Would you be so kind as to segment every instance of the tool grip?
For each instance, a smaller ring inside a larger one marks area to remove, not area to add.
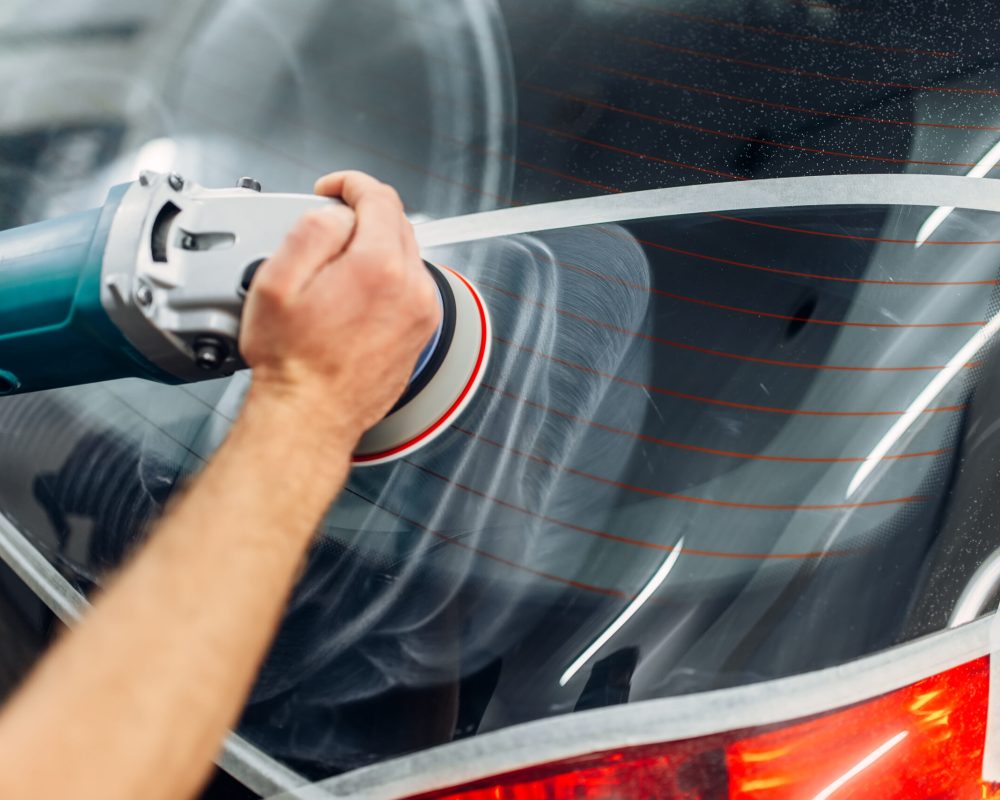
[[[143,373],[144,365],[108,318],[100,302],[101,265],[107,233],[125,187],[115,187],[103,207],[0,232],[0,394],[12,394],[112,379]]]

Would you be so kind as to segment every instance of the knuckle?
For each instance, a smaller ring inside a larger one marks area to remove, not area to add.
[[[283,284],[269,276],[263,275],[253,283],[251,291],[256,301],[263,304],[269,309],[282,308],[287,301],[289,293]]]
[[[341,232],[351,231],[355,227],[356,221],[356,215],[353,209],[347,205],[342,203],[335,203],[328,207],[324,213],[329,219],[331,225]]]
[[[365,191],[366,187],[375,182],[373,178],[364,172],[356,170],[348,170],[343,173],[342,192],[345,195],[357,195]]]
[[[402,226],[401,233],[405,245],[413,246],[415,252],[417,250],[416,235],[413,225],[409,218],[404,215],[402,221]]]
[[[430,335],[435,331],[440,323],[440,315],[439,310],[429,305],[421,311],[418,316],[416,322],[418,329],[423,333]]]
[[[393,187],[385,183],[381,183],[375,188],[382,199],[389,204],[401,211],[404,206],[401,198],[397,190]]]
[[[383,292],[386,287],[387,283],[386,277],[380,268],[375,264],[364,263],[357,266],[356,273],[356,278],[359,284],[369,297]]]
[[[293,242],[309,246],[330,236],[339,224],[332,215],[319,209],[306,212],[293,229],[290,235]]]
[[[252,282],[249,292],[249,297],[253,299],[254,303],[262,306],[269,311],[280,309],[290,302],[292,290],[287,281],[283,280],[279,270],[271,269],[272,262],[265,262],[258,271]]]
[[[373,261],[375,256],[371,245],[361,241],[355,241],[350,247],[348,252],[351,263],[363,267],[367,267],[371,261]]]
[[[321,210],[314,208],[304,213],[301,219],[301,223],[304,228],[308,230],[321,229],[325,228],[324,216]]]
[[[398,267],[396,261],[391,259],[385,259],[375,262],[369,271],[373,281],[377,282],[381,286],[388,290],[397,289],[401,284],[401,271]]]
[[[311,240],[304,223],[301,219],[287,234],[283,243],[282,250],[285,252],[298,252],[307,246]]]
[[[241,336],[239,344],[239,350],[241,355],[247,363],[252,366],[258,363],[263,359],[264,351],[256,338],[250,335]]]
[[[381,273],[393,269],[398,257],[393,248],[381,243],[358,243],[353,252],[354,258],[367,270]]]
[[[286,243],[289,249],[295,251],[299,251],[311,247],[313,243],[319,235],[317,228],[317,223],[311,216],[305,216],[299,220],[288,234],[286,238]]]
[[[440,323],[441,313],[440,304],[437,297],[438,293],[434,282],[429,277],[422,279],[416,284],[411,300],[411,309],[416,324],[421,328],[431,331]]]
[[[341,173],[345,182],[356,183],[368,180],[372,180],[371,176],[364,172],[359,170],[346,170]]]
[[[387,277],[401,278],[405,273],[406,262],[401,253],[395,249],[390,248],[379,255],[379,268]]]

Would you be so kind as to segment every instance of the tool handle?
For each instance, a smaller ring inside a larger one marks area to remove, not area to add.
[[[122,194],[114,189],[103,207],[0,232],[0,394],[10,394],[117,378],[139,372],[127,345],[109,319],[100,304],[101,261],[108,228]]]

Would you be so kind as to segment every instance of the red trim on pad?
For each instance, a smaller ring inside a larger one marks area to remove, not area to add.
[[[352,463],[365,463],[390,457],[417,446],[422,441],[434,435],[440,428],[449,423],[454,412],[465,400],[472,390],[483,369],[488,340],[487,321],[486,311],[478,293],[473,287],[461,274],[447,267],[439,267],[447,270],[465,284],[475,301],[479,313],[481,340],[475,366],[465,386],[459,396],[441,417],[431,426],[415,437],[389,450],[360,456],[352,456]]]

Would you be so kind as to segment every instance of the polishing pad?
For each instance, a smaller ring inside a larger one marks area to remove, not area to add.
[[[451,269],[428,265],[440,291],[444,311],[442,327],[435,350],[391,412],[363,436],[352,458],[354,466],[373,466],[403,458],[433,441],[464,411],[482,382],[489,358],[492,339],[489,315],[483,299],[469,281]]]

